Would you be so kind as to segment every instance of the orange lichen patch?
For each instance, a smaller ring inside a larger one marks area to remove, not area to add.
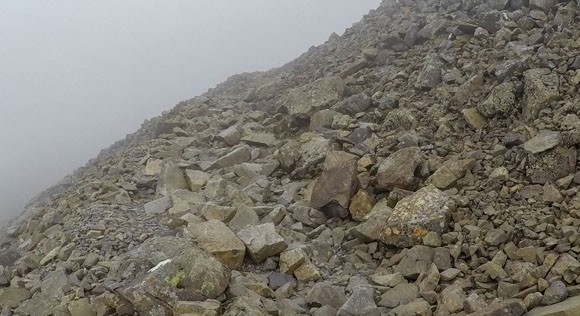
[[[413,236],[419,238],[421,238],[427,235],[428,231],[423,227],[415,227],[413,231]]]

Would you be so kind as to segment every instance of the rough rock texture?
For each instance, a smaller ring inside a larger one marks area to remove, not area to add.
[[[580,287],[580,174],[577,170],[577,152],[580,141],[580,41],[578,1],[529,0],[455,1],[387,0],[340,36],[336,34],[290,63],[268,71],[235,75],[202,95],[176,104],[175,108],[144,123],[140,130],[115,144],[52,187],[37,195],[18,217],[0,229],[0,315],[329,315],[443,316],[448,315],[524,315],[531,308],[530,315],[575,315]]]

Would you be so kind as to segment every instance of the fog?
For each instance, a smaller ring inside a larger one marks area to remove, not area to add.
[[[333,31],[340,34],[371,9],[377,7],[381,0],[147,0],[75,0],[41,1],[3,0],[0,12],[0,168],[0,223],[18,214],[28,200],[95,156],[103,148],[137,130],[143,121],[171,108],[178,102],[202,93],[233,74],[248,71],[264,70],[281,65],[297,57],[311,46],[323,43]]]

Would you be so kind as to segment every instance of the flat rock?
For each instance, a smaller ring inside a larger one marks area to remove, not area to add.
[[[415,172],[422,162],[421,153],[420,149],[416,147],[409,147],[397,151],[391,155],[380,164],[377,173],[377,180],[379,189],[391,190],[394,188],[399,188],[409,190],[416,188],[417,180],[415,177]]]
[[[311,288],[306,297],[306,301],[309,306],[320,307],[326,305],[339,309],[347,300],[344,289],[343,287],[333,285],[327,282],[321,282],[316,284]]]
[[[580,296],[576,296],[568,299],[559,303],[550,306],[542,307],[538,307],[530,311],[527,315],[530,316],[573,316],[580,315]]]
[[[202,187],[204,187],[207,182],[211,177],[211,175],[202,171],[196,170],[186,169],[185,172],[186,179],[188,184],[191,191],[195,192],[199,191]]]
[[[173,191],[178,190],[189,189],[188,185],[183,172],[177,165],[170,161],[166,162],[162,169],[158,179],[156,191],[157,195],[166,196],[170,195]]]
[[[214,169],[218,169],[230,167],[239,164],[250,161],[251,157],[250,150],[245,146],[238,148],[223,156],[219,158],[212,163],[208,169],[210,170]]]
[[[6,288],[0,289],[0,307],[4,307],[17,308],[24,301],[31,297],[30,291],[24,288],[16,287],[10,287]]]
[[[551,73],[550,69],[542,68],[538,68],[534,69],[531,69],[524,72],[524,86],[523,109],[524,118],[529,121],[535,119],[544,107],[560,98],[559,91],[559,79],[557,74]],[[543,2],[546,0],[539,0],[539,2]]]
[[[394,209],[381,233],[380,240],[386,244],[403,248],[422,243],[422,238],[430,231],[442,234],[448,230],[450,212],[453,210],[454,206],[448,195],[431,185],[421,189],[410,196],[404,198],[398,202]]]
[[[206,222],[188,226],[188,236],[203,249],[215,256],[222,264],[231,269],[237,269],[242,265],[246,250],[244,243],[222,222],[218,220],[210,220]]]
[[[173,206],[171,197],[170,196],[166,196],[161,198],[160,198],[150,202],[144,204],[144,211],[149,214],[160,214],[165,212]]]
[[[340,77],[326,77],[309,84],[291,90],[282,98],[278,104],[285,107],[288,111],[289,114],[296,114],[300,113],[311,114],[324,106],[335,102],[341,99],[343,92],[345,88],[345,84]]]
[[[419,289],[416,284],[406,283],[402,283],[397,285],[383,294],[379,303],[377,305],[382,306],[389,308],[393,308],[410,303],[419,297]]]
[[[266,133],[250,133],[240,139],[242,141],[250,145],[257,146],[271,147],[275,145],[277,142],[276,138],[274,134]]]
[[[374,300],[374,290],[371,286],[362,285],[352,288],[351,294],[346,301],[341,307],[338,311],[337,316],[354,316],[358,315],[375,316],[379,316],[380,313]]]
[[[557,131],[552,131],[544,130],[534,137],[523,144],[523,148],[527,151],[533,153],[531,154],[536,154],[553,148],[559,145],[561,141],[561,133]]]
[[[237,235],[246,246],[251,258],[256,262],[261,262],[271,256],[277,255],[287,248],[287,244],[283,238],[276,232],[274,224],[270,223],[258,225],[248,227],[237,232]]]
[[[224,141],[227,144],[231,146],[238,144],[242,137],[241,129],[240,126],[236,125],[232,125],[224,130],[218,134],[218,137]]]
[[[521,316],[526,313],[526,309],[522,301],[517,299],[509,299],[501,302],[496,303],[492,304],[486,308],[476,312],[469,315],[474,316],[503,316],[507,315],[512,316]]]
[[[558,146],[558,147],[536,154],[530,154],[525,169],[525,173],[531,183],[544,184],[549,181],[553,182],[576,171],[576,165],[577,155],[575,150]]]

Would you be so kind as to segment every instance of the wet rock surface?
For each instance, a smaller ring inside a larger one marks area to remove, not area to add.
[[[0,315],[425,315],[575,315],[580,289],[580,175],[576,169],[580,122],[578,85],[580,80],[578,5],[575,1],[386,1],[341,35],[332,35],[327,41],[278,69],[234,76],[202,95],[182,102],[163,115],[146,122],[140,130],[101,152],[98,156],[34,199],[19,216],[0,230]]]

